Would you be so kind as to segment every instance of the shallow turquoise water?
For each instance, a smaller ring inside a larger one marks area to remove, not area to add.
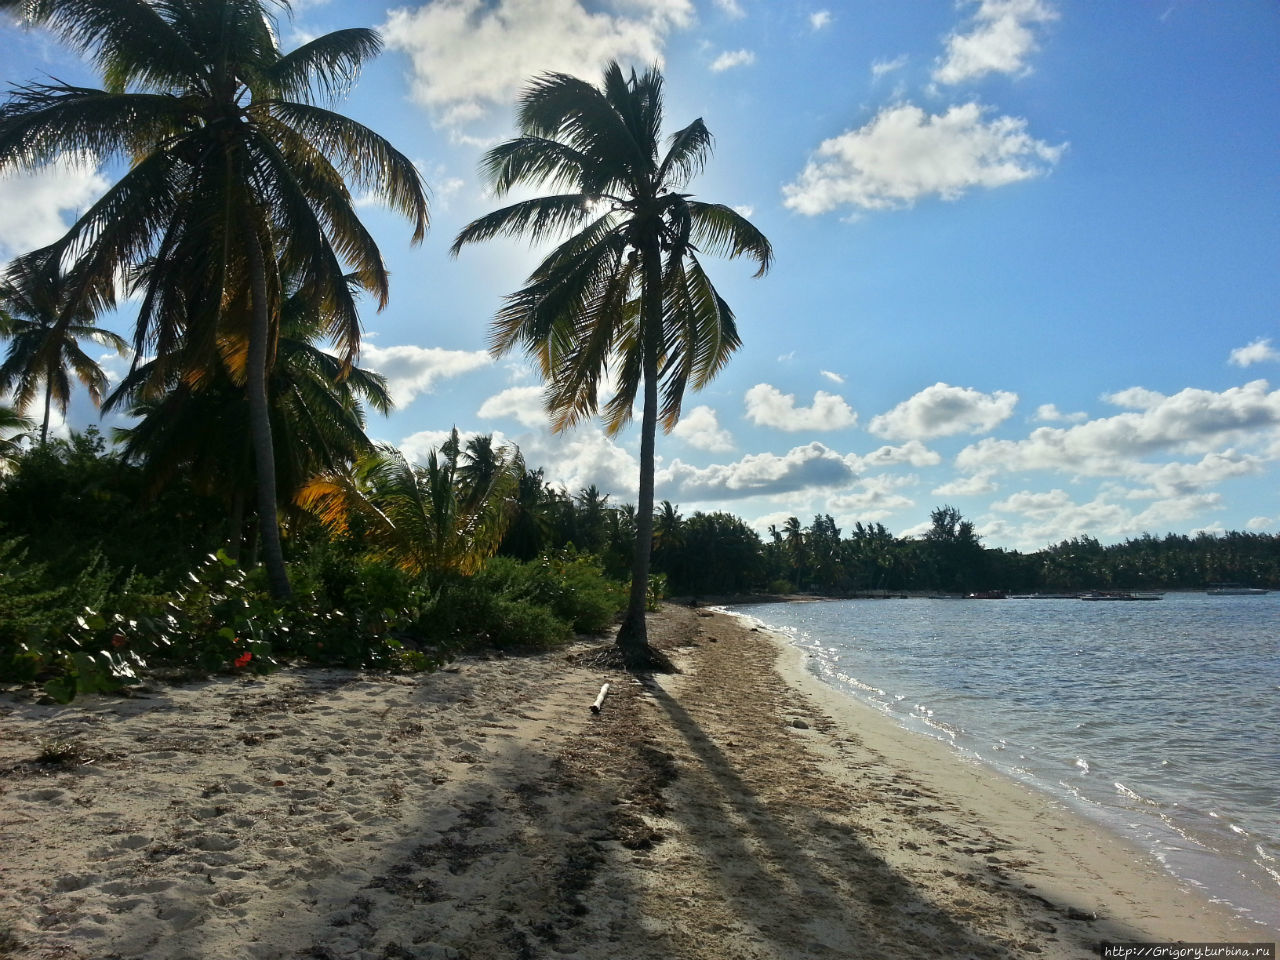
[[[735,607],[733,611],[784,631],[811,654],[814,671],[844,692],[874,705],[911,729],[938,737],[1004,772],[1068,802],[1152,851],[1173,873],[1271,927],[1280,927],[1280,593],[1248,598],[1170,593],[1157,602],[1089,603],[1073,600],[865,600]]]

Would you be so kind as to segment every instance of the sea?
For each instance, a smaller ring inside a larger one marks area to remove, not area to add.
[[[1148,850],[1176,878],[1272,929],[1280,928],[1280,593],[1242,597],[1170,592],[1154,602],[1086,602],[1075,599],[876,599],[734,606],[730,611],[785,634],[808,653],[809,668],[833,687],[879,710],[910,730],[942,740],[962,756],[1036,788]]]

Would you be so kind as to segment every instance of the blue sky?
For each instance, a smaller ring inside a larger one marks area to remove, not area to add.
[[[877,520],[899,535],[920,531],[933,507],[950,503],[975,522],[988,545],[1031,550],[1079,534],[1110,542],[1145,533],[1280,529],[1280,273],[1280,7],[1270,0],[1130,0],[1102,5],[1071,0],[861,0],[855,3],[733,0],[448,0],[402,3],[306,0],[281,27],[285,47],[347,25],[378,27],[388,45],[341,108],[385,135],[419,164],[432,190],[433,229],[422,247],[409,247],[409,226],[372,204],[362,208],[393,273],[391,305],[366,312],[363,364],[389,375],[399,408],[369,433],[421,456],[453,425],[520,444],[528,461],[573,492],[592,482],[621,502],[635,499],[638,436],[634,428],[611,440],[593,423],[553,436],[538,405],[538,381],[522,358],[487,355],[487,326],[503,295],[519,287],[541,251],[510,241],[466,248],[456,261],[446,251],[461,225],[496,206],[476,171],[486,146],[513,134],[511,103],[525,79],[547,69],[596,78],[607,59],[663,66],[669,132],[701,116],[717,139],[714,157],[689,192],[741,208],[775,245],[776,266],[761,280],[746,262],[712,262],[712,277],[736,311],[744,345],[709,389],[686,397],[682,424],[660,440],[657,495],[692,510],[728,509],[758,527],[830,512],[841,526]],[[0,258],[50,240],[112,177],[87,157],[41,174],[0,177]],[[0,25],[0,78],[13,84],[46,75],[87,83],[93,75],[46,34]],[[91,422],[95,414],[82,397],[68,416],[72,427]],[[126,311],[103,322],[127,332]]]

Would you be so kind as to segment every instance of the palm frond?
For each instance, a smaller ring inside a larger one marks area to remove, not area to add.
[[[669,137],[668,150],[659,168],[657,179],[662,184],[677,187],[682,186],[703,170],[713,147],[714,139],[700,118]]]
[[[325,99],[332,102],[347,95],[364,64],[379,54],[383,46],[381,38],[375,30],[360,28],[351,28],[325,34],[284,55],[266,71],[267,80],[281,99],[312,102],[314,89],[318,88]]]
[[[694,242],[704,251],[733,258],[744,255],[756,260],[759,266],[754,277],[764,276],[772,265],[773,253],[771,245],[765,236],[741,214],[727,205],[688,201],[688,207],[692,219]]]
[[[368,192],[408,219],[413,225],[412,244],[421,243],[429,224],[429,211],[424,182],[415,165],[384,138],[362,124],[336,113],[311,104],[277,100],[261,105],[275,118],[315,145],[345,177],[349,178],[358,190]]]
[[[464,244],[484,241],[500,236],[528,236],[530,242],[537,242],[554,235],[559,235],[577,226],[590,216],[592,211],[592,198],[582,193],[574,193],[526,200],[490,213],[473,221],[461,230],[450,248],[450,256],[457,256]],[[597,220],[597,224],[606,218],[602,217]]]

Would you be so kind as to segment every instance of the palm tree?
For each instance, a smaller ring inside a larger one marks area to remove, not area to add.
[[[13,460],[20,448],[20,443],[34,426],[33,422],[17,413],[13,408],[0,404],[0,465],[6,464]]]
[[[713,139],[700,118],[672,135],[662,147],[662,77],[656,69],[627,76],[616,62],[608,64],[600,88],[566,74],[544,74],[526,87],[517,106],[520,135],[489,150],[481,165],[497,196],[523,184],[567,191],[516,203],[477,219],[461,231],[451,249],[503,235],[526,235],[535,241],[571,233],[531,274],[524,288],[508,296],[495,321],[490,347],[499,356],[519,347],[538,360],[547,385],[546,404],[558,431],[598,412],[601,380],[611,371],[618,390],[603,406],[604,425],[614,435],[630,420],[638,392],[642,397],[640,472],[635,553],[629,606],[617,639],[629,663],[649,661],[645,619],[653,517],[655,433],[659,418],[668,432],[678,421],[685,388],[701,389],[717,374],[740,343],[732,311],[703,271],[700,252],[755,258],[762,276],[771,264],[772,250],[766,237],[731,207],[697,201],[681,190],[707,160]]]
[[[10,269],[10,282],[0,285],[0,300],[6,308],[0,319],[0,333],[9,338],[9,346],[0,370],[0,395],[12,391],[16,409],[22,414],[35,402],[43,386],[43,413],[39,443],[46,444],[52,408],[56,406],[64,417],[69,407],[73,376],[86,387],[95,406],[100,406],[109,381],[97,362],[82,350],[79,340],[88,339],[125,355],[128,343],[117,334],[96,326],[93,316],[82,307],[77,309],[66,303],[63,278],[49,271],[33,269],[30,263],[19,261]]]
[[[381,556],[434,586],[450,574],[470,575],[499,549],[513,514],[513,500],[524,465],[517,450],[486,448],[493,453],[494,468],[482,490],[459,477],[460,463],[474,463],[471,447],[455,457],[450,450],[461,450],[455,428],[449,445],[430,453],[424,466],[412,465],[398,449],[381,445],[360,461],[353,475],[327,475],[310,482],[299,497],[299,503],[314,513],[331,531],[346,532],[353,516],[363,516],[365,538]]]
[[[152,362],[137,367],[104,402],[104,410],[126,407],[140,422],[115,431],[125,459],[141,460],[153,490],[164,486],[180,471],[191,477],[200,492],[224,497],[228,505],[230,550],[238,556],[247,491],[254,487],[255,474],[251,440],[244,428],[248,405],[243,383],[237,384],[229,371],[236,363],[219,364],[193,384],[191,376],[173,376],[168,390],[156,397]],[[387,414],[393,406],[384,376],[353,365],[347,366],[319,346],[325,327],[295,284],[283,307],[280,336],[269,380],[277,485],[282,505],[289,505],[310,479],[322,473],[346,470],[375,446],[365,433],[365,407]]]
[[[429,221],[424,186],[415,166],[375,132],[317,103],[337,100],[382,45],[376,32],[365,29],[336,30],[284,55],[277,46],[278,29],[262,0],[0,0],[0,10],[21,11],[91,57],[103,73],[105,90],[53,82],[16,87],[0,112],[0,168],[32,169],[72,150],[130,159],[130,169],[58,242],[31,256],[46,264],[73,258],[68,305],[113,306],[116,278],[123,269],[144,293],[134,335],[135,354],[159,358],[152,373],[161,384],[176,370],[206,370],[220,343],[236,337],[246,345],[244,370],[257,479],[257,508],[272,592],[287,597],[290,586],[280,547],[267,376],[276,347],[284,275],[307,276],[308,297],[330,321],[326,332],[348,365],[359,348],[360,322],[344,264],[382,308],[387,299],[387,274],[377,246],[356,215],[348,180],[362,192],[374,193],[414,223],[413,242],[421,241]]]

